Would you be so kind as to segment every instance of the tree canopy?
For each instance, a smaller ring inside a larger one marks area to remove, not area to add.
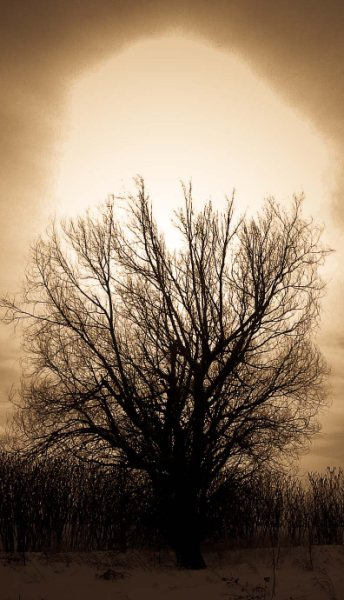
[[[318,427],[316,416],[325,399],[324,386],[326,366],[314,341],[323,284],[318,273],[327,251],[320,243],[321,230],[302,214],[302,198],[294,198],[288,211],[272,199],[266,201],[258,216],[235,218],[233,200],[227,200],[223,213],[215,210],[210,202],[199,213],[194,209],[191,188],[184,188],[185,205],[173,215],[180,242],[175,249],[169,247],[157,226],[142,178],[138,180],[137,195],[128,198],[126,222],[121,222],[114,200],[79,218],[56,224],[34,245],[22,299],[3,299],[7,321],[25,320],[25,345],[28,358],[20,393],[21,405],[16,417],[27,446],[36,451],[71,452],[83,458],[109,464],[124,464],[148,474],[169,518],[168,537],[181,565],[195,567],[203,564],[199,549],[202,511],[227,478],[245,476],[262,465],[299,451]]]

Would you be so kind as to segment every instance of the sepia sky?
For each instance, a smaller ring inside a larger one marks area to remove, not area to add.
[[[273,195],[286,205],[293,193],[306,192],[306,212],[325,225],[325,241],[336,250],[323,272],[328,284],[318,340],[331,368],[331,409],[322,415],[323,431],[302,463],[306,468],[321,469],[329,465],[344,465],[344,316],[343,312],[344,260],[344,6],[340,0],[248,0],[244,1],[164,0],[1,0],[0,23],[1,127],[0,228],[0,294],[19,289],[31,244],[53,214],[75,214],[91,204],[103,201],[106,195],[132,189],[132,177],[139,173],[144,176],[160,221],[173,244],[168,222],[171,211],[181,202],[180,181],[192,179],[197,203],[212,198],[220,207],[225,193],[230,194],[235,187],[238,211],[255,210],[266,196]],[[5,424],[9,390],[18,380],[19,335],[0,325],[0,425]]]

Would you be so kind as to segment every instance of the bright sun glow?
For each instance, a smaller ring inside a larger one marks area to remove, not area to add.
[[[109,194],[119,194],[133,189],[132,178],[138,173],[143,175],[161,223],[164,227],[170,218],[171,210],[182,203],[180,180],[193,182],[195,200],[201,202],[211,197],[216,205],[220,206],[225,194],[230,195],[235,187],[237,202],[242,210],[257,206],[264,197],[272,195],[285,203],[294,193],[304,191],[314,215],[322,206],[326,195],[324,174],[329,170],[329,152],[320,134],[292,108],[287,105],[235,55],[215,49],[206,44],[179,37],[169,37],[153,41],[137,42],[76,81],[70,92],[67,124],[61,151],[61,159],[55,198],[59,213],[71,215],[84,210],[87,206],[104,201]]]

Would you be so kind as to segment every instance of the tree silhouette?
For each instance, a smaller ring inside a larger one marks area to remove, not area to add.
[[[327,369],[312,339],[319,312],[319,300],[323,286],[317,272],[327,252],[319,243],[321,230],[301,215],[302,199],[295,198],[288,212],[272,200],[267,200],[258,218],[233,218],[233,201],[228,199],[224,213],[217,213],[209,202],[201,212],[194,211],[190,189],[184,188],[185,204],[174,216],[181,243],[175,251],[169,249],[155,222],[142,179],[137,180],[137,196],[128,198],[128,221],[120,225],[113,202],[109,202],[96,213],[55,225],[34,246],[22,300],[3,299],[8,322],[24,320],[27,361],[20,394],[21,404],[16,419],[27,449],[38,452],[69,452],[88,460],[127,466],[148,473],[160,508],[162,527],[181,567],[202,568],[204,564],[200,548],[203,516],[228,478],[244,476],[263,465],[300,450],[317,428],[316,413],[325,400],[323,381]]]

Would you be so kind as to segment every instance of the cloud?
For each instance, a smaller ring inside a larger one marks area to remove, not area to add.
[[[337,157],[344,156],[344,117],[343,108],[344,86],[343,68],[344,60],[344,37],[342,33],[344,6],[341,0],[333,0],[327,3],[321,0],[253,0],[242,2],[227,0],[177,0],[170,2],[158,0],[3,0],[1,7],[0,53],[1,58],[0,73],[2,84],[0,104],[1,133],[0,144],[1,165],[0,192],[0,293],[16,284],[21,278],[29,241],[41,228],[42,216],[49,208],[49,181],[57,154],[56,143],[69,87],[79,75],[113,53],[141,37],[149,37],[173,30],[201,37],[217,46],[240,53],[256,72],[262,77],[284,98],[316,126],[328,139]],[[333,221],[342,227],[344,223],[344,171],[339,157],[337,185],[332,191]],[[9,381],[13,374],[11,366],[0,356],[2,381]],[[334,444],[339,448],[339,432]],[[0,334],[4,346],[6,334]]]
[[[343,429],[339,427],[344,427],[344,416],[339,424],[337,422],[337,429],[324,431],[323,433],[313,439],[309,454],[305,456],[301,459],[301,466],[306,470],[324,471],[328,467],[339,467],[344,465]]]
[[[54,137],[62,114],[65,95],[73,78],[125,45],[141,37],[153,36],[172,29],[202,37],[225,49],[239,52],[268,83],[318,127],[331,142],[338,157],[344,154],[344,122],[342,104],[344,93],[344,78],[342,74],[344,55],[344,37],[342,33],[344,6],[341,1],[303,0],[253,0],[241,3],[225,0],[178,0],[168,3],[164,0],[154,0],[143,2],[136,0],[61,0],[54,2],[43,0],[6,0],[2,4],[2,26],[0,34],[1,74],[6,85],[1,97],[3,121],[6,129],[2,136],[1,156],[5,158],[5,175],[17,167],[16,177],[4,183],[14,199],[13,206],[24,204],[32,185],[37,189],[36,200],[29,198],[30,206],[39,204],[44,192],[36,161],[34,174],[30,176],[32,161],[47,156],[53,159]],[[343,222],[344,209],[342,201],[343,181],[343,170],[338,163],[338,184],[333,190],[332,200],[336,218]],[[28,108],[30,104],[40,107],[40,118],[32,118],[32,112]],[[4,184],[1,190],[1,198],[6,198]],[[17,191],[21,185],[23,194]],[[17,159],[12,158],[17,151]]]

